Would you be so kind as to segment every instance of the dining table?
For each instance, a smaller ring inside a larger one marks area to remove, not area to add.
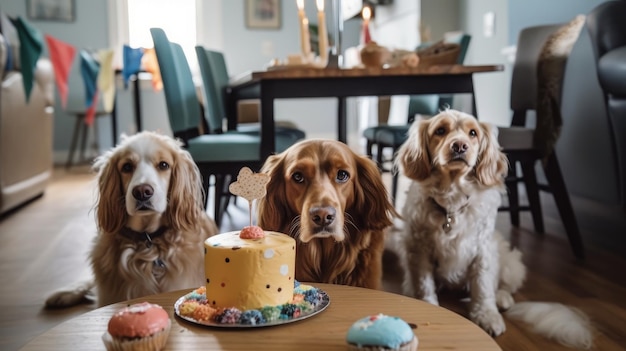
[[[472,113],[476,111],[475,91],[473,78],[475,74],[503,71],[504,65],[467,65],[453,64],[410,67],[388,67],[324,68],[309,66],[283,66],[271,67],[265,70],[247,72],[233,78],[226,90],[226,101],[228,120],[228,130],[234,130],[237,126],[237,104],[239,100],[250,98],[253,91],[259,95],[261,107],[261,139],[260,158],[264,159],[275,151],[275,138],[274,103],[276,99],[293,98],[311,98],[334,97],[338,99],[337,118],[337,140],[347,142],[346,98],[361,96],[409,95],[426,94],[472,94]]]
[[[99,308],[65,321],[31,340],[21,350],[29,351],[72,350],[106,350],[101,336],[106,332],[108,321],[115,312],[129,305],[145,301],[161,305],[168,313],[173,324],[164,350],[201,350],[206,351],[229,350],[296,350],[300,351],[315,350],[347,350],[346,336],[350,326],[360,318],[382,314],[401,318],[410,325],[419,342],[418,351],[455,350],[480,351],[501,350],[495,341],[478,326],[462,316],[444,308],[413,298],[379,290],[340,285],[309,283],[328,295],[327,307],[310,317],[287,323],[269,326],[242,327],[232,326],[208,326],[181,318],[175,311],[175,303],[194,289],[174,291],[121,302]]]

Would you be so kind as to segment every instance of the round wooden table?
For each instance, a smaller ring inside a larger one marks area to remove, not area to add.
[[[165,350],[296,350],[300,351],[313,350],[347,350],[347,344],[345,340],[348,329],[359,318],[380,313],[399,317],[418,327],[414,331],[419,340],[418,350],[478,350],[482,351],[501,350],[494,340],[474,323],[453,312],[416,299],[381,291],[346,286],[323,284],[310,284],[327,292],[331,302],[324,311],[309,318],[291,323],[276,326],[252,328],[228,328],[200,326],[182,319],[174,314],[174,305],[175,301],[193,289],[183,290],[150,296],[102,307],[62,323],[30,341],[21,350],[105,350],[101,337],[107,328],[108,319],[119,309],[129,304],[145,301],[162,305],[169,313],[172,320],[172,327]]]

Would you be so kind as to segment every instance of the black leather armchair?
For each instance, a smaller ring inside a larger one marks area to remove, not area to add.
[[[614,147],[618,172],[618,177],[621,205],[626,209],[626,1],[618,0],[603,3],[592,10],[587,16],[586,24],[591,39],[597,70],[598,80],[605,96],[613,147]]]

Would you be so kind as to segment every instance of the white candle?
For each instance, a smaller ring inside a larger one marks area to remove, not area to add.
[[[305,59],[305,61],[308,60],[311,52],[310,39],[309,26],[309,22],[308,18],[305,17],[302,22],[302,30],[304,34],[303,37],[304,44],[303,47],[303,55]]]
[[[304,57],[308,56],[310,51],[310,47],[308,31],[308,20],[306,17],[304,10],[304,0],[296,0],[297,4],[299,20],[300,32],[301,51]]]
[[[318,11],[318,29],[319,49],[321,62],[324,64],[328,62],[328,38],[326,25],[325,21],[324,4],[324,0],[316,0],[317,7]]]

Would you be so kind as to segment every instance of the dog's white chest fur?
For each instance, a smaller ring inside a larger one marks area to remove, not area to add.
[[[492,237],[495,224],[495,214],[500,203],[500,194],[498,190],[492,189],[473,193],[468,198],[464,195],[458,197],[463,197],[462,201],[453,201],[454,206],[449,206],[442,200],[434,200],[428,192],[417,183],[413,183],[409,189],[404,216],[407,221],[406,235],[405,239],[416,251],[428,258],[433,267],[433,273],[437,280],[448,284],[457,285],[467,281],[468,268],[473,264],[475,257],[485,250],[491,250],[494,243]]]

